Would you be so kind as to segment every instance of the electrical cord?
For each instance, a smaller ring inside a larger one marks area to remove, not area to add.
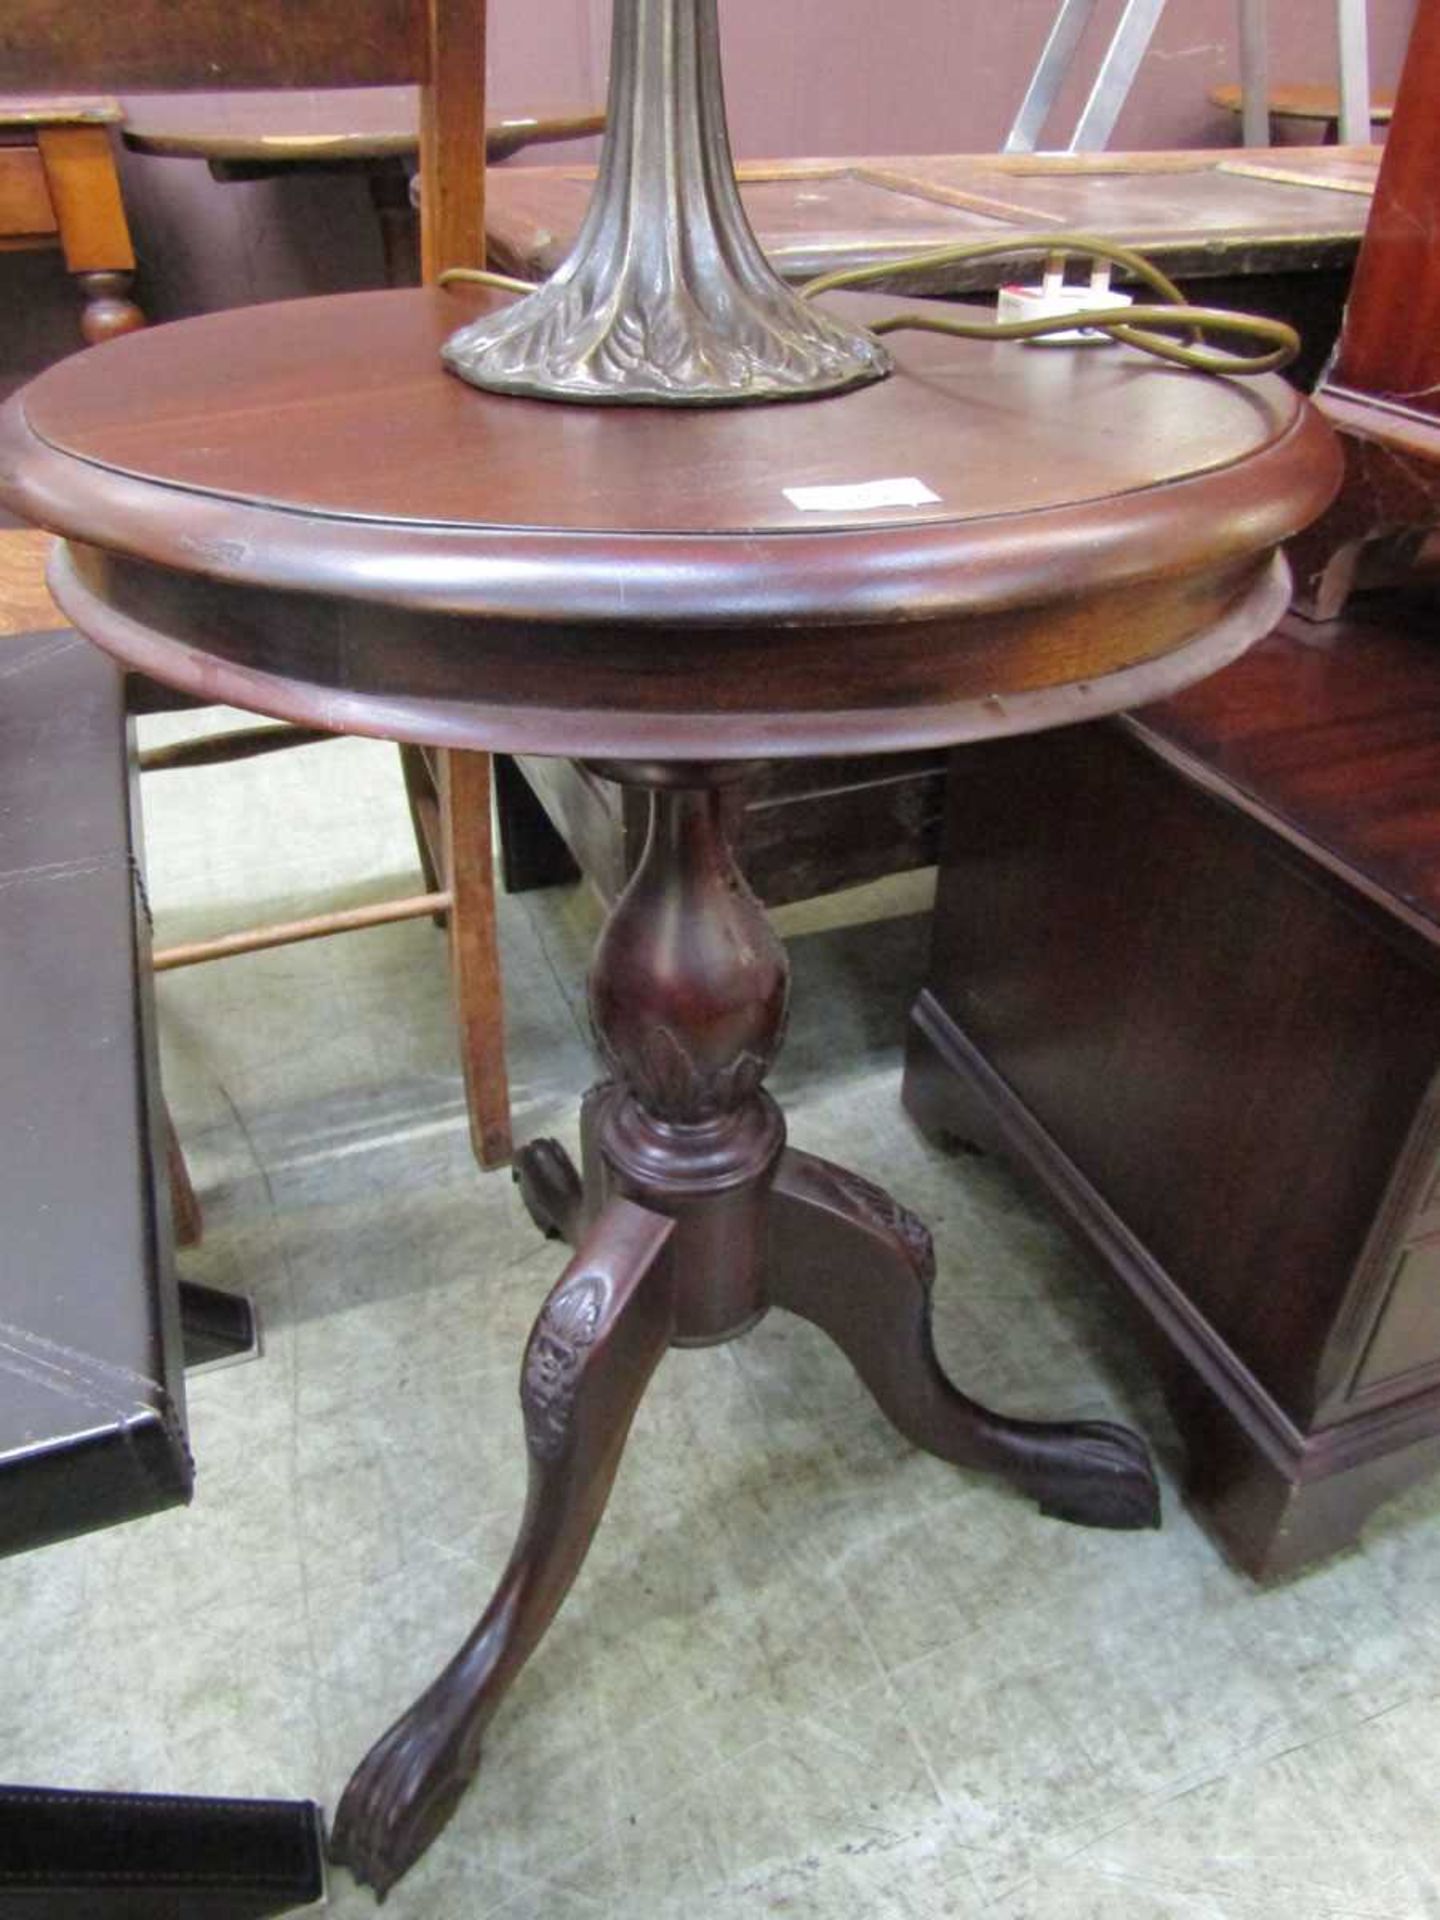
[[[1032,243],[1006,238],[964,243],[907,256],[898,261],[836,271],[819,276],[800,287],[801,296],[810,299],[822,293],[986,257],[1038,255],[1062,262],[1071,253],[1117,265],[1161,297],[1162,304],[1080,310],[1064,314],[1010,322],[957,320],[950,309],[903,311],[869,324],[876,335],[907,328],[977,339],[1030,340],[1079,329],[1107,335],[1162,359],[1197,372],[1251,377],[1287,366],[1300,353],[1300,337],[1290,325],[1270,317],[1190,305],[1174,282],[1142,254],[1090,233],[1058,231]],[[1242,335],[1271,343],[1268,351],[1256,354],[1227,353],[1206,344],[1206,333]],[[1191,335],[1187,343],[1154,330],[1159,326],[1183,328]]]
[[[537,290],[538,284],[486,270],[462,267],[454,267],[443,270],[438,277],[438,283],[442,288],[452,283],[469,283],[522,294],[528,294]]]
[[[956,319],[954,309],[935,301],[923,309],[903,310],[870,323],[869,330],[876,335],[902,330],[924,330],[963,338],[1025,341],[1081,330],[1110,337],[1170,363],[1207,374],[1246,377],[1277,370],[1295,360],[1302,342],[1289,324],[1266,316],[1192,305],[1169,277],[1142,254],[1090,233],[1058,231],[1032,243],[1008,237],[961,243],[867,266],[835,270],[808,281],[798,291],[807,301],[827,292],[853,288],[988,257],[1044,256],[1052,265],[1073,254],[1116,266],[1160,297],[1156,303],[1088,309],[1010,322]],[[452,268],[440,274],[439,283],[466,282],[518,293],[535,291],[532,283],[478,269]],[[1269,345],[1259,353],[1238,353],[1211,346],[1208,335],[1243,336]],[[1167,329],[1182,329],[1187,338],[1175,339]]]

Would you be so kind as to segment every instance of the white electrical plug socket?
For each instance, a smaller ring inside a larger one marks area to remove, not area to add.
[[[1134,304],[1131,295],[1111,289],[1109,264],[1097,262],[1088,285],[1066,285],[1063,264],[1047,269],[1041,286],[1005,285],[998,290],[997,319],[1003,323],[1068,315],[1085,311],[1121,309]],[[1023,343],[1039,347],[1082,344],[1111,344],[1111,336],[1095,329],[1078,328],[1059,331]]]

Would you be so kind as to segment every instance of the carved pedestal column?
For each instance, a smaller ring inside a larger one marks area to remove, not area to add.
[[[510,1563],[477,1626],[448,1666],[368,1754],[348,1786],[337,1817],[334,1852],[383,1892],[439,1832],[478,1763],[483,1729],[568,1591],[599,1521],[636,1405],[666,1346],[733,1338],[774,1305],[812,1320],[846,1352],[886,1415],[916,1444],[948,1461],[1002,1477],[1056,1516],[1096,1526],[1144,1527],[1159,1517],[1155,1482],[1142,1441],[1111,1423],[1037,1423],[996,1414],[959,1392],[938,1364],[930,1332],[931,1243],[923,1224],[879,1188],[847,1170],[785,1147],[781,1113],[761,1085],[783,1038],[789,977],[784,951],[736,867],[725,834],[724,785],[742,769],[619,765],[605,772],[651,789],[651,829],[642,861],[601,936],[590,978],[591,1017],[610,1078],[591,1091],[582,1113],[584,1180],[555,1141],[534,1141],[516,1156],[515,1176],[536,1223],[577,1250],[540,1313],[522,1365],[521,1402],[531,1469],[529,1498]]]
[[[781,1044],[788,1000],[788,958],[733,860],[725,832],[723,785],[697,785],[705,770],[617,768],[616,777],[653,783],[650,825],[644,856],[601,935],[590,976],[590,1007],[597,1040],[615,1086],[590,1115],[604,1194],[620,1192],[676,1219],[677,1341],[701,1343],[740,1333],[763,1312],[762,1275],[766,1195],[784,1139],[783,1117],[760,1085]]]

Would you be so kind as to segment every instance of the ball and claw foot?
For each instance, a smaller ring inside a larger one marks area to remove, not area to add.
[[[1023,1466],[1010,1472],[1011,1481],[1036,1499],[1043,1515],[1086,1526],[1122,1530],[1158,1528],[1161,1522],[1159,1488],[1146,1445],[1137,1433],[1106,1421],[1054,1425],[1028,1436]]]
[[[347,1785],[336,1814],[329,1845],[330,1859],[346,1867],[357,1882],[371,1887],[380,1901],[426,1850],[448,1822],[480,1764],[480,1738],[464,1721],[429,1707],[427,1694],[417,1701],[371,1749]]]
[[[583,1199],[581,1179],[570,1156],[560,1143],[550,1138],[539,1138],[517,1151],[512,1174],[529,1217],[547,1238],[575,1243],[579,1228]]]

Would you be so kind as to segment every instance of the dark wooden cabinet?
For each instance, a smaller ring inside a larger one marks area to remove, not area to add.
[[[1440,197],[1440,0],[1421,0],[1336,357],[1316,397],[1344,438],[1347,477],[1334,507],[1290,547],[1301,603],[1328,624],[1292,617],[1250,654],[1210,682],[1136,716],[1069,734],[957,754],[952,764],[931,984],[914,1011],[904,1097],[923,1125],[998,1144],[1031,1173],[1146,1308],[1189,1452],[1188,1491],[1237,1560],[1259,1576],[1284,1573],[1353,1539],[1379,1501],[1440,1461],[1440,625],[1433,601],[1392,597],[1340,618],[1357,582],[1417,583],[1434,565],[1440,505],[1440,252],[1432,243]]]
[[[727,801],[730,828],[745,878],[767,905],[776,906],[937,862],[947,757],[944,748],[909,753],[766,762]],[[608,903],[614,901],[640,859],[648,820],[643,794],[606,779],[582,762],[527,756],[497,763],[497,799],[506,885],[515,891],[573,876],[572,858]]]
[[[925,1128],[1000,1148],[1037,1180],[1146,1309],[1189,1453],[1188,1491],[1235,1558],[1258,1576],[1281,1574],[1353,1539],[1375,1505],[1440,1460],[1440,655],[1433,613],[1392,607],[1322,628],[1293,617],[1243,660],[1205,684],[1140,715],[1047,737],[990,743],[953,754],[930,986],[914,1011],[907,1064],[905,1102]]]

